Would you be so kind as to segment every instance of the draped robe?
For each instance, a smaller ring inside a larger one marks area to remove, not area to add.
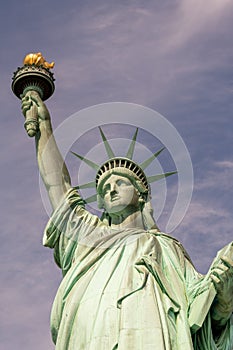
[[[216,295],[215,289],[208,275],[204,276],[196,271],[183,247],[176,239],[157,230],[145,230],[138,228],[119,230],[113,229],[85,209],[82,200],[75,190],[70,189],[65,199],[53,214],[45,230],[43,244],[54,249],[55,261],[62,270],[64,276],[54,301],[51,314],[51,333],[57,350],[165,350],[233,350],[233,322],[231,318],[218,337],[212,333],[210,309]],[[213,263],[217,263],[220,256],[226,253],[233,258],[233,246],[231,244],[221,250]]]

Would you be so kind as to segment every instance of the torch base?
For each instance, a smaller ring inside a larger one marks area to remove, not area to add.
[[[34,90],[38,92],[43,101],[47,99],[53,94],[55,88],[54,81],[55,80],[52,73],[46,68],[42,66],[30,65],[25,65],[19,69],[14,73],[12,85],[12,89],[15,94],[18,98],[21,98],[22,94],[30,90]]]

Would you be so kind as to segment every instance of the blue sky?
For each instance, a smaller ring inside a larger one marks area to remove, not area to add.
[[[205,273],[218,249],[232,240],[232,228],[233,224],[232,205],[233,187],[232,183],[233,165],[232,143],[233,137],[233,49],[232,42],[233,20],[233,3],[229,0],[194,0],[126,1],[101,0],[93,1],[17,1],[8,0],[1,9],[0,17],[1,37],[0,73],[1,79],[0,99],[1,103],[1,219],[1,306],[0,349],[11,350],[18,348],[40,350],[54,348],[50,339],[49,320],[51,305],[61,278],[60,272],[53,262],[52,251],[41,246],[42,235],[48,216],[41,199],[38,171],[35,157],[34,140],[27,137],[23,128],[23,119],[20,109],[20,102],[11,92],[11,77],[28,52],[41,51],[49,62],[55,60],[56,91],[47,103],[52,116],[54,128],[79,110],[98,104],[118,101],[139,104],[158,111],[176,128],[184,141],[192,159],[194,175],[194,185],[192,201],[184,219],[172,234],[182,242],[200,272]],[[170,211],[169,200],[159,223],[163,230],[166,214]],[[168,180],[167,189],[172,196],[175,189],[175,180]],[[72,159],[68,157],[67,161],[73,177],[76,169]]]

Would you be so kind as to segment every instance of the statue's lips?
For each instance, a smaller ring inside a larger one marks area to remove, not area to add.
[[[121,198],[117,195],[115,195],[111,197],[111,202],[113,202],[118,200]]]

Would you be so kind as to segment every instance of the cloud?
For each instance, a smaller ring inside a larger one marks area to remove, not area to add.
[[[226,47],[222,48],[222,36],[225,32],[229,21],[228,14],[233,4],[229,1],[206,1],[204,5],[200,0],[175,2],[172,7],[159,6],[151,2],[144,7],[136,1],[134,6],[130,3],[114,5],[110,2],[101,2],[101,6],[97,7],[83,6],[80,12],[74,12],[65,26],[58,29],[58,37],[68,37],[72,46],[72,53],[67,53],[65,41],[64,50],[56,64],[55,70],[57,77],[56,85],[59,90],[58,99],[69,90],[71,95],[66,97],[66,105],[71,101],[76,101],[76,96],[81,96],[82,106],[88,106],[91,100],[92,104],[115,100],[135,102],[150,106],[155,105],[168,107],[172,101],[179,102],[182,96],[182,103],[189,102],[195,99],[200,92],[208,97],[223,94],[220,85],[214,89],[208,89],[210,81],[213,85],[212,76],[208,73],[227,67],[231,68]]]
[[[219,167],[224,170],[232,169],[233,167],[233,161],[229,160],[224,160],[226,161],[219,161],[215,162],[215,165]]]
[[[193,260],[195,265],[200,272],[204,273],[208,270],[209,266],[216,255],[217,251],[232,240],[232,228],[233,224],[232,205],[232,174],[233,162],[230,160],[222,161],[203,161],[204,165],[201,172],[196,171],[196,175],[194,178],[194,187],[192,200],[186,214],[178,228],[172,234],[182,242]],[[171,183],[167,188],[168,194],[167,201],[164,211],[159,219],[158,223],[160,228],[166,227],[166,221],[173,206],[177,191],[176,184]],[[194,174],[197,169],[194,163]]]
[[[232,190],[233,186],[232,181],[232,177],[233,161],[229,160],[225,160],[221,161],[215,161],[211,164],[208,164],[208,162],[206,162],[204,172],[199,179],[197,179],[195,183],[195,187],[197,191],[201,191],[207,189],[213,189],[216,193],[220,191],[228,191]]]
[[[232,214],[228,207],[223,208],[221,201],[217,201],[213,202],[208,200],[208,198],[204,199],[197,198],[192,200],[188,211],[181,224],[174,234],[180,240],[187,250],[191,257],[195,265],[200,272],[206,273],[212,261],[220,249],[232,241],[232,231],[233,219]]]
[[[178,3],[178,5],[173,14],[172,19],[170,23],[168,23],[168,39],[166,42],[166,48],[170,50],[176,50],[190,42],[195,36],[210,34],[216,26],[216,25],[232,8],[232,2],[229,0],[213,0],[208,0],[204,2],[201,0],[183,0]]]

